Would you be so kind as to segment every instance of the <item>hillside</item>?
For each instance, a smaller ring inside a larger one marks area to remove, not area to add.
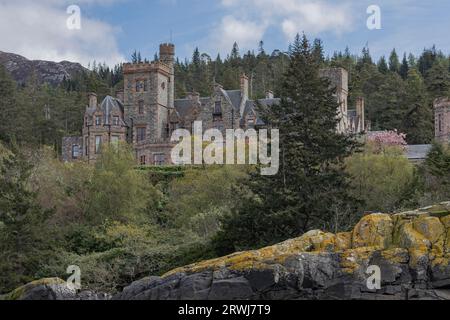
[[[78,73],[89,71],[80,64],[66,61],[58,62],[35,60],[31,60],[19,55],[0,51],[0,62],[12,76],[14,80],[20,84],[24,84],[33,72],[34,70],[40,83],[48,83],[52,85],[56,85],[60,83],[65,79],[68,80],[73,78]]]
[[[335,234],[325,233],[317,230],[308,232],[301,237],[259,250],[238,253],[225,257],[199,263],[173,270],[161,277],[153,277],[145,278],[132,284],[112,299],[121,300],[169,300],[275,299],[280,300],[303,299],[366,299],[370,300],[387,299],[415,300],[415,299],[450,300],[450,201],[439,205],[393,215],[381,214],[374,214],[364,217],[351,232]],[[106,295],[85,292],[77,295],[66,287],[64,281],[56,279],[45,279],[24,286],[3,297],[3,299],[109,299]],[[369,266],[378,266],[381,271],[381,290],[368,288],[367,283]]]

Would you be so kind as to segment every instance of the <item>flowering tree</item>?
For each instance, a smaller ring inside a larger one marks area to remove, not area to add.
[[[394,131],[390,131],[376,132],[369,134],[368,139],[368,143],[372,146],[375,153],[384,153],[388,149],[395,149],[397,148],[405,152],[407,144],[406,139],[406,134],[398,133],[396,129]]]

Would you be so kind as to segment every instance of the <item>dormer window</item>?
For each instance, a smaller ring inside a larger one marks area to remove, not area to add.
[[[119,126],[120,121],[119,116],[113,116],[113,126]]]
[[[101,116],[96,116],[95,118],[95,122],[96,126],[101,126],[102,121],[101,120]]]

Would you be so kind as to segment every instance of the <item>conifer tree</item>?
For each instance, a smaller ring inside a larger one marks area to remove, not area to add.
[[[406,54],[405,52],[402,62],[402,63],[400,67],[399,73],[401,77],[405,80],[407,79],[409,70],[409,65]]]
[[[426,89],[422,78],[419,72],[415,69],[410,69],[406,82],[404,102],[405,105],[406,115],[404,116],[402,132],[407,135],[407,140],[409,144],[430,144],[434,136],[433,117],[433,113],[432,108],[428,100]]]
[[[387,74],[389,70],[389,68],[387,64],[386,58],[383,56],[382,56],[379,61],[378,64],[378,68],[379,72],[383,74]]]
[[[391,53],[389,60],[389,68],[391,72],[399,73],[400,69],[400,63],[398,55],[395,48],[393,50]]]
[[[256,173],[245,187],[251,190],[252,197],[248,196],[249,192],[242,192],[244,198],[234,215],[224,220],[224,228],[216,240],[220,253],[275,243],[289,238],[298,236],[312,228],[326,227],[337,205],[348,206],[348,178],[342,169],[343,160],[358,146],[351,137],[336,132],[339,120],[337,116],[338,105],[329,81],[319,76],[319,64],[306,37],[297,36],[290,53],[291,61],[284,78],[281,105],[271,108],[260,107],[261,116],[270,128],[280,128],[280,170],[276,176],[262,176]]]

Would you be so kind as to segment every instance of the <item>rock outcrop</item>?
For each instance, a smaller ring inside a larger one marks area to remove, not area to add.
[[[54,85],[60,84],[64,79],[68,80],[73,78],[77,74],[89,71],[78,63],[63,61],[58,63],[56,62],[36,60],[29,60],[22,56],[16,54],[3,52],[0,51],[0,64],[4,66],[16,82],[23,85],[27,81],[33,72],[35,72],[39,82]]]
[[[299,238],[259,250],[239,253],[225,257],[195,264],[174,270],[161,277],[150,277],[133,283],[113,299],[124,300],[190,299],[199,300],[242,299],[397,299],[405,300],[422,299],[450,300],[450,202],[436,206],[394,215],[374,214],[364,217],[356,226],[352,232],[336,234],[325,233],[320,231],[311,231]],[[373,266],[381,271],[380,290],[367,284],[374,279],[366,272],[373,270]]]
[[[69,287],[66,282],[58,278],[49,278],[32,282],[16,289],[10,293],[0,297],[0,300],[19,300],[23,301],[32,300],[42,301],[57,300],[107,300],[111,299],[111,295],[95,293],[87,291],[79,293],[74,289]]]
[[[301,237],[259,250],[238,253],[176,269],[160,277],[148,277],[133,283],[112,299],[119,300],[219,300],[249,299],[258,300],[283,299],[366,299],[370,300],[385,299],[411,300],[420,299],[450,300],[450,202],[435,206],[393,215],[381,214],[372,214],[365,217],[357,224],[352,232],[333,234],[320,231],[311,231]],[[61,280],[52,280],[51,284],[39,282],[22,287],[7,295],[2,299],[88,299],[89,295],[85,296],[66,291]],[[380,271],[379,284],[376,271]]]

